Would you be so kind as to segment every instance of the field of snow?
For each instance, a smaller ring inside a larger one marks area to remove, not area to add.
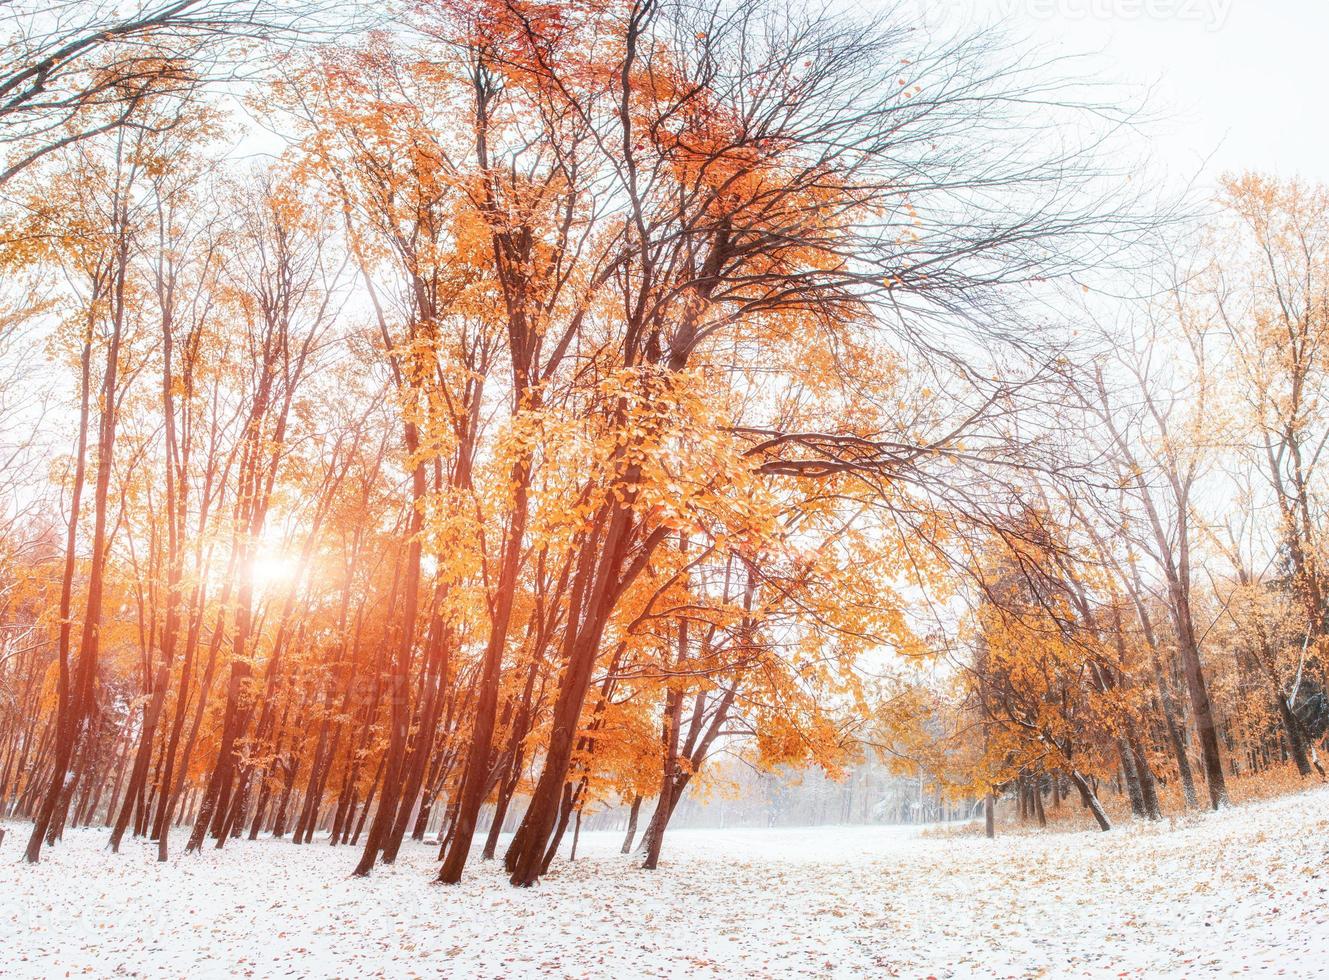
[[[535,889],[512,890],[495,864],[475,865],[459,888],[432,885],[433,848],[409,844],[392,868],[379,867],[367,881],[348,878],[356,851],[278,841],[240,842],[158,865],[150,848],[130,841],[119,856],[108,853],[104,830],[73,832],[34,868],[21,863],[26,828],[15,824],[0,850],[0,973],[6,977],[111,976],[569,977],[781,976],[1329,976],[1329,789],[1321,789],[1161,826],[1127,825],[1113,831],[997,837],[922,837],[897,829],[857,827],[796,830],[681,830],[669,834],[660,870],[650,874],[617,854],[619,834],[583,834],[577,862],[557,862],[555,872]]]

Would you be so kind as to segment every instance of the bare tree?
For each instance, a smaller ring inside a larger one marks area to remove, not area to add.
[[[1140,530],[1136,543],[1152,561],[1162,586],[1189,695],[1212,806],[1216,809],[1228,802],[1216,719],[1201,658],[1201,630],[1196,624],[1194,598],[1197,490],[1214,458],[1214,434],[1209,428],[1207,414],[1215,409],[1215,379],[1208,358],[1208,340],[1201,329],[1182,329],[1174,347],[1163,334],[1159,320],[1151,315],[1143,349],[1134,350],[1128,339],[1118,344],[1117,377],[1100,363],[1083,383],[1082,399],[1105,433],[1110,459]],[[1186,354],[1193,370],[1180,370]],[[1173,311],[1184,320],[1185,311]]]
[[[165,94],[191,96],[203,82],[237,78],[252,70],[251,51],[257,45],[312,29],[320,4],[274,0],[139,0],[129,5],[102,0],[58,0],[54,2],[10,1],[0,5],[0,98],[0,184],[5,183],[57,149],[127,125],[162,125],[139,118],[146,102]]]

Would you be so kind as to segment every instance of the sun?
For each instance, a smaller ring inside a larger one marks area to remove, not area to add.
[[[251,564],[251,581],[256,589],[265,590],[290,583],[294,579],[298,565],[295,557],[279,552],[265,552],[258,553]]]

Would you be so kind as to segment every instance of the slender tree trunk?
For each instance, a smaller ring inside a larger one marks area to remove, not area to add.
[[[57,637],[58,676],[56,721],[54,727],[54,755],[49,788],[38,811],[25,853],[25,859],[32,864],[39,860],[42,843],[53,818],[58,801],[58,792],[69,773],[75,736],[81,717],[81,705],[76,705],[71,688],[70,669],[73,582],[77,558],[77,535],[85,480],[91,397],[91,369],[93,322],[89,317],[81,357],[81,394],[78,438],[70,500],[59,611],[59,627]]]
[[[580,832],[582,821],[582,811],[581,807],[577,807],[576,812],[572,845],[569,857],[570,862],[575,861]]]
[[[1280,690],[1275,696],[1274,700],[1286,735],[1288,749],[1300,776],[1306,777],[1311,775],[1312,770],[1301,725],[1288,703],[1287,699]]]
[[[67,698],[50,786],[24,856],[30,864],[39,860],[42,839],[53,840],[60,835],[74,785],[72,764],[75,751],[88,735],[88,721],[93,709],[101,626],[105,569],[108,547],[108,504],[119,403],[119,357],[124,317],[129,244],[126,228],[120,224],[113,286],[111,328],[99,398],[100,412],[94,492],[94,526],[83,627],[77,664]],[[85,341],[83,398],[80,416],[80,455],[75,479],[80,497],[89,399],[87,380],[91,354],[92,326],[90,321]],[[77,528],[77,510],[72,506],[65,575],[72,580],[72,561]],[[62,649],[68,650],[68,635],[64,629],[69,606],[62,584]],[[117,199],[117,210],[125,206]],[[118,222],[126,219],[117,213]]]
[[[513,513],[503,547],[498,587],[494,600],[490,633],[484,654],[471,741],[456,811],[456,827],[451,846],[440,869],[438,880],[445,883],[459,882],[469,854],[478,816],[490,778],[492,748],[502,656],[508,634],[526,521],[529,466],[524,457],[512,469],[513,485],[517,490]]]
[[[627,854],[631,852],[633,840],[635,836],[642,799],[641,795],[637,794],[634,798],[630,809],[625,838],[621,848],[621,854]]]
[[[403,587],[403,613],[393,666],[389,706],[389,744],[383,771],[379,805],[369,831],[364,850],[353,874],[358,877],[367,876],[379,855],[395,816],[401,792],[410,714],[409,699],[410,665],[414,648],[420,595],[423,518],[427,485],[424,459],[419,458],[419,436],[415,424],[405,423],[405,446],[413,460],[411,503],[408,525],[406,580]]]
[[[646,850],[643,869],[654,870],[657,866],[669,817],[675,807],[678,732],[682,698],[680,693],[671,688],[667,690],[663,740],[664,746],[663,774],[655,813],[648,827],[645,840]],[[680,645],[687,643],[685,636],[680,641]],[[685,630],[685,624],[680,623],[680,631]]]
[[[1083,802],[1093,815],[1100,829],[1105,832],[1111,830],[1111,825],[1096,794],[1085,777],[1075,770],[1071,770],[1070,777],[1080,791]]]
[[[1124,739],[1117,739],[1118,753],[1133,815],[1142,818],[1146,816],[1145,804],[1132,752]]]

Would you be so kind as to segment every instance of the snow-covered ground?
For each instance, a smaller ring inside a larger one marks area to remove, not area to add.
[[[393,867],[379,867],[367,881],[347,877],[357,852],[281,841],[241,842],[158,865],[150,848],[131,841],[117,857],[105,849],[105,831],[74,831],[34,869],[21,862],[25,828],[16,824],[0,849],[0,974],[7,977],[104,976],[575,977],[702,976],[1329,976],[1329,788],[1169,824],[1122,827],[1111,832],[1029,835],[987,841],[979,837],[921,837],[898,829],[856,827],[797,830],[682,830],[669,834],[661,870],[649,874],[618,854],[619,834],[583,834],[579,857],[530,890],[511,889],[496,866],[476,864],[460,887],[433,886],[433,848],[411,844]]]

